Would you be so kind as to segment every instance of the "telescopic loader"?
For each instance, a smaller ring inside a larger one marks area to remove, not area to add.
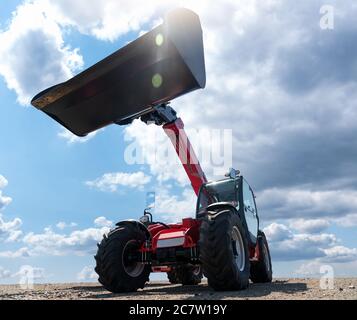
[[[202,31],[199,16],[186,9],[178,9],[166,15],[164,23],[68,81],[47,89],[32,99],[32,105],[44,112],[76,135],[83,136],[111,124],[128,125],[135,119],[161,126],[173,144],[197,196],[196,218],[186,218],[175,224],[155,223],[149,210],[145,210],[144,216],[137,221],[133,220],[121,221],[98,245],[95,270],[99,276],[99,282],[111,292],[131,292],[143,287],[149,281],[150,272],[166,272],[171,283],[187,285],[200,284],[203,275],[207,277],[209,285],[216,290],[240,290],[248,287],[250,278],[253,282],[270,282],[272,278],[272,268],[268,244],[265,235],[259,228],[259,220],[253,191],[240,172],[232,169],[223,180],[208,182],[184,130],[184,124],[169,104],[174,98],[206,86],[206,79]]]

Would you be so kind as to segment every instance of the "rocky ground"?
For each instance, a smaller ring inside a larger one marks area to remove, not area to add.
[[[179,285],[173,285],[163,282],[153,282],[147,285],[145,289],[132,294],[112,294],[107,291],[97,284],[59,284],[37,285],[31,290],[24,290],[17,286],[12,285],[6,286],[0,286],[0,300],[66,300],[87,299],[104,300],[108,299],[127,300],[209,300],[235,300],[262,299],[266,300],[287,299],[342,299],[357,300],[357,278],[352,278],[348,279],[335,279],[333,290],[324,290],[320,289],[320,279],[276,279],[270,284],[252,284],[248,290],[237,292],[215,292],[209,288],[206,282],[198,286],[189,286],[183,287]]]

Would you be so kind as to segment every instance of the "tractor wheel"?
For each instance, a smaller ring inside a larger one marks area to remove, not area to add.
[[[175,268],[171,271],[167,273],[168,277],[169,280],[171,284],[194,285],[200,284],[203,276],[202,273],[202,269],[200,265],[195,266],[193,265],[186,265],[184,266],[179,266]]]
[[[260,231],[258,233],[258,243],[260,255],[259,261],[251,263],[251,269],[250,271],[251,275],[250,277],[253,283],[267,283],[272,281],[272,266],[270,253],[267,241],[264,232]]]
[[[249,285],[250,263],[247,236],[239,216],[231,210],[223,210],[213,219],[207,218],[203,220],[200,230],[200,260],[202,264],[204,274],[208,279],[208,283],[214,290],[219,291],[241,290],[247,288]]]
[[[111,231],[107,237],[105,235],[102,241],[98,246],[98,251],[95,257],[96,261],[96,266],[95,270],[99,276],[99,282],[109,291],[114,293],[133,292],[140,288],[144,288],[146,282],[149,281],[149,276],[151,271],[151,267],[140,262],[140,255],[138,251],[141,246],[146,239],[145,233],[133,226],[128,225],[126,226],[121,226]]]

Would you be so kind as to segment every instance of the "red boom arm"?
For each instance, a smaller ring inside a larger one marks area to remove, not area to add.
[[[174,146],[178,156],[191,182],[192,187],[197,196],[198,195],[201,185],[207,182],[207,179],[201,167],[198,159],[188,138],[184,129],[184,124],[180,117],[173,122],[164,125],[163,128],[165,132],[170,139]]]

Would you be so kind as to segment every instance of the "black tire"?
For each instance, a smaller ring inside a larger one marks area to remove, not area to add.
[[[95,270],[99,277],[99,282],[109,291],[114,293],[133,292],[137,291],[140,288],[144,288],[145,283],[149,281],[149,277],[151,270],[150,266],[138,263],[130,260],[130,257],[135,255],[137,251],[146,239],[146,234],[135,226],[127,225],[125,226],[121,226],[111,231],[107,237],[105,235],[98,247],[98,251],[95,257],[96,261],[96,266]]]
[[[174,268],[174,269],[167,273],[168,278],[171,284],[193,285],[197,285],[202,282],[201,281],[203,276],[202,271],[202,269],[200,265],[195,266],[193,265],[187,265],[183,266],[178,266]]]
[[[251,263],[251,275],[250,277],[253,283],[267,283],[272,282],[272,266],[270,253],[268,243],[264,232],[260,231],[258,233],[258,243],[259,247],[260,257],[259,261]]]
[[[200,230],[200,260],[202,264],[204,274],[208,279],[208,283],[215,291],[222,291],[241,290],[246,289],[249,285],[250,266],[249,257],[248,242],[246,233],[239,216],[232,210],[225,209],[218,213],[217,218],[212,219],[207,218],[203,219]],[[240,250],[237,250],[237,242],[233,242],[233,232],[236,236],[238,231],[240,238]],[[242,252],[240,261],[238,262],[238,251]]]

